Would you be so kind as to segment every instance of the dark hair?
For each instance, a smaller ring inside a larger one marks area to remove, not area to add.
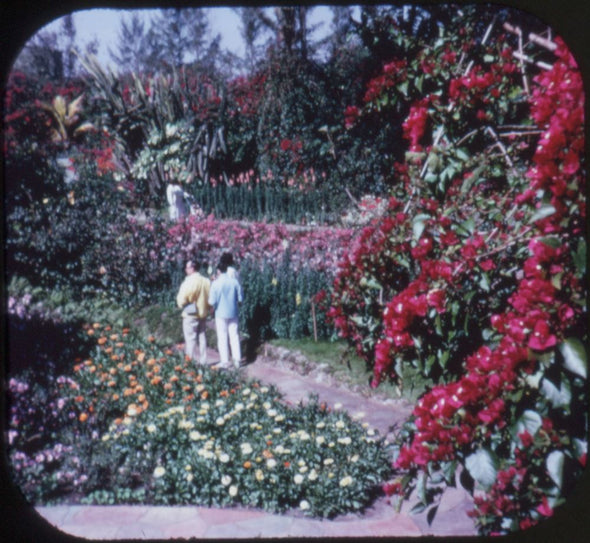
[[[228,268],[227,267],[235,265],[234,264],[233,257],[231,253],[227,252],[221,255],[220,260],[220,266],[224,264],[226,269]]]
[[[186,263],[187,263],[191,262],[196,272],[197,271],[198,271],[203,263],[199,257],[200,256],[194,255],[189,255],[186,261]]]

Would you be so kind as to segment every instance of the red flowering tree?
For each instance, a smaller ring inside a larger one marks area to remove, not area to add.
[[[388,376],[402,383],[409,366],[432,380],[432,387],[422,396],[401,435],[395,463],[401,479],[385,486],[386,491],[408,494],[414,489],[423,508],[431,507],[428,518],[432,521],[437,507],[433,498],[445,484],[453,486],[460,472],[462,484],[474,492],[476,524],[482,533],[505,532],[525,527],[548,515],[569,491],[583,468],[586,452],[585,383],[587,367],[585,348],[585,216],[583,154],[583,88],[576,64],[563,42],[534,36],[542,57],[532,81],[517,60],[532,52],[539,57],[535,43],[527,50],[510,48],[510,35],[499,35],[492,26],[481,41],[462,35],[470,50],[454,39],[442,40],[410,62],[385,65],[382,76],[370,83],[370,96],[361,110],[347,110],[346,123],[362,122],[364,113],[405,97],[411,102],[402,128],[410,146],[404,163],[397,168],[398,182],[387,213],[364,230],[343,262],[334,284],[331,315],[342,336],[350,340],[373,370],[373,386]]]

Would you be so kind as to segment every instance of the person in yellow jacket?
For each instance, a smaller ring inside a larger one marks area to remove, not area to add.
[[[208,302],[210,287],[210,280],[198,272],[198,263],[194,260],[188,260],[185,268],[186,276],[179,289],[176,300],[178,307],[182,309],[182,324],[185,343],[185,355],[203,365],[207,363],[206,319],[210,310]]]

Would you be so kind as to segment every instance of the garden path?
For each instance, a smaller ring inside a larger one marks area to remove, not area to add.
[[[330,520],[309,519],[296,512],[281,515],[243,508],[222,509],[191,506],[68,506],[38,507],[37,512],[54,526],[67,533],[92,539],[234,538],[238,539],[304,537],[316,538],[335,537],[417,537],[424,535],[445,536],[461,536],[478,535],[467,513],[473,506],[468,493],[459,486],[447,490],[444,494],[433,522],[429,526],[425,513],[411,514],[413,499],[405,503],[400,512],[396,512],[385,497],[380,498],[361,515],[349,514]],[[242,367],[240,371],[245,377],[274,385],[283,393],[285,401],[294,405],[308,400],[310,395],[316,395],[332,409],[345,409],[353,416],[387,436],[395,425],[402,424],[413,408],[407,401],[372,397],[343,387],[322,370],[321,365],[298,364],[295,357],[262,354],[252,363]],[[210,350],[210,360],[218,359],[216,351]]]

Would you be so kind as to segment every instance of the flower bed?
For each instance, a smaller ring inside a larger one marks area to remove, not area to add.
[[[365,508],[378,493],[380,483],[390,472],[390,458],[383,441],[374,431],[351,420],[345,412],[335,412],[313,400],[304,407],[292,408],[284,404],[275,388],[241,380],[236,373],[198,367],[176,352],[159,347],[151,338],[142,341],[128,331],[95,324],[87,329],[85,334],[97,339],[94,355],[78,360],[71,374],[57,377],[49,389],[37,387],[30,375],[11,379],[10,388],[9,452],[16,481],[29,500],[37,504],[72,502],[111,503],[197,504],[211,506],[245,505],[279,512],[296,508],[311,516],[329,517]]]

